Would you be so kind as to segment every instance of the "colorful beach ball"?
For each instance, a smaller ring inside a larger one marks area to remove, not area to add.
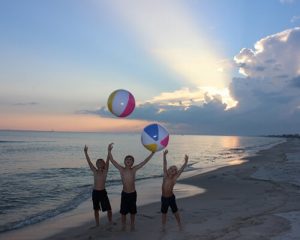
[[[133,111],[135,107],[135,101],[134,97],[129,91],[121,89],[117,90],[116,90],[110,94],[109,98],[107,103],[109,111],[113,114],[118,117],[125,117],[131,114]]]
[[[141,137],[141,141],[145,148],[147,148],[149,151],[154,152],[159,151],[163,149],[168,145],[169,139],[169,134],[167,130],[165,128],[158,124],[151,124],[147,126],[146,126],[143,131]]]

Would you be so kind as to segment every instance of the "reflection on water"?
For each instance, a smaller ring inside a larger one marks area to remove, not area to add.
[[[223,136],[221,139],[221,143],[224,148],[230,148],[228,149],[237,148],[239,145],[240,147],[240,137],[234,136]]]
[[[236,160],[229,161],[228,164],[231,165],[238,165],[243,163],[247,161],[246,160],[240,159],[234,159]]]

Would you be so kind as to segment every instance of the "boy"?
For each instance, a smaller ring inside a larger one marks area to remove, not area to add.
[[[137,198],[137,195],[135,187],[135,181],[136,171],[143,167],[152,157],[155,153],[153,152],[143,161],[137,165],[133,166],[134,162],[133,156],[129,155],[125,156],[124,163],[125,167],[122,166],[114,160],[110,152],[109,151],[110,156],[109,158],[113,165],[119,170],[121,177],[123,185],[123,189],[121,195],[121,205],[120,210],[122,225],[122,229],[125,230],[126,228],[126,215],[130,212],[131,225],[131,229],[133,232],[135,225],[135,216],[137,212],[136,202]]]
[[[108,198],[107,193],[105,188],[105,184],[107,176],[109,165],[109,158],[112,147],[112,142],[108,147],[108,153],[107,158],[105,163],[103,159],[98,159],[96,162],[96,167],[93,165],[89,157],[88,152],[88,148],[85,144],[84,150],[85,156],[90,168],[93,173],[94,177],[94,185],[92,195],[94,214],[96,225],[97,226],[99,226],[99,215],[100,205],[101,203],[101,208],[102,212],[108,211],[107,212],[107,216],[109,223],[112,223],[112,214],[110,202]]]
[[[181,224],[180,217],[176,203],[176,199],[173,190],[176,181],[183,171],[187,164],[188,160],[188,156],[186,154],[184,160],[185,161],[181,168],[178,170],[176,166],[172,166],[167,169],[167,161],[166,157],[168,153],[168,149],[163,152],[163,171],[164,173],[162,187],[161,208],[162,217],[162,221],[163,231],[165,228],[167,217],[168,207],[170,206],[173,213],[176,219],[178,225],[181,230]]]

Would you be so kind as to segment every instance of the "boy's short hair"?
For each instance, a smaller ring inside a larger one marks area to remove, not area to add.
[[[104,160],[100,158],[101,159],[97,159],[96,162],[96,163],[99,162],[103,162],[105,165],[105,161]]]
[[[134,157],[131,155],[127,155],[126,157],[125,155],[124,161],[127,159],[131,159],[134,163]]]
[[[178,169],[176,165],[173,165],[169,167],[168,170],[172,169],[170,168],[175,168],[177,171]]]

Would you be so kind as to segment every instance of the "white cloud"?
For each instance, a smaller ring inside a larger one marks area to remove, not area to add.
[[[220,89],[212,87],[199,87],[195,89],[183,88],[179,90],[172,92],[164,92],[157,96],[147,102],[153,104],[175,106],[186,108],[192,106],[201,106],[215,99],[219,99],[221,103],[226,105],[226,110],[236,106],[237,102],[231,97],[228,88]]]
[[[300,20],[300,16],[293,16],[291,20],[292,23],[294,23]]]
[[[299,68],[300,64],[300,46],[299,42],[300,28],[294,28],[266,37],[260,40],[255,44],[254,49],[242,49],[239,54],[235,56],[235,60],[239,68],[240,73],[241,73],[248,77],[253,78],[270,78],[275,79],[276,82],[280,82],[281,76],[286,76],[290,79],[298,75]]]

